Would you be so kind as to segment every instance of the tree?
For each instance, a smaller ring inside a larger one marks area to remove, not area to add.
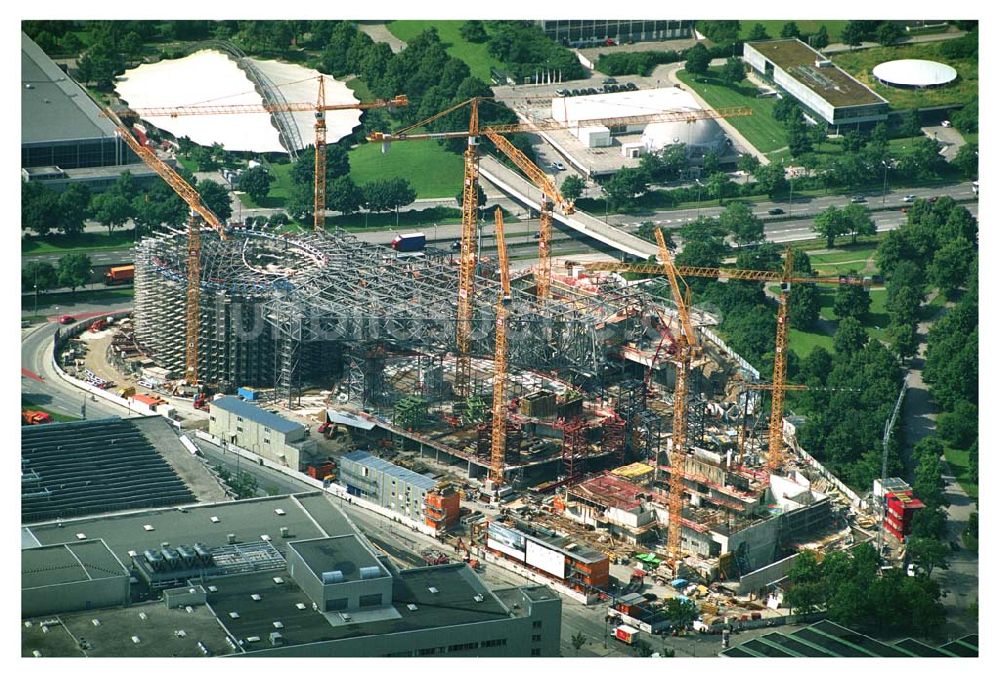
[[[861,321],[865,318],[869,311],[871,303],[871,298],[869,290],[865,286],[844,284],[837,287],[833,305],[833,313],[840,319],[851,317]],[[851,275],[857,273],[852,271]]]
[[[584,181],[578,175],[572,174],[563,181],[560,191],[565,198],[571,202],[576,201],[581,195],[586,185]]]
[[[84,222],[87,216],[91,197],[90,189],[83,184],[73,183],[58,197],[58,207],[57,226],[64,234],[69,235],[81,233],[84,229]]]
[[[919,345],[919,339],[916,322],[894,323],[889,326],[888,331],[891,346],[893,351],[902,359],[915,355]]]
[[[929,576],[935,567],[948,569],[948,564],[946,558],[948,551],[947,547],[941,541],[927,538],[909,539],[906,548],[908,558]]]
[[[21,222],[22,228],[33,231],[40,236],[45,236],[58,223],[60,214],[59,199],[56,193],[39,182],[22,182],[21,187]]]
[[[788,144],[789,150],[795,158],[804,154],[812,152],[813,148],[813,140],[808,131],[805,121],[799,114],[786,121],[786,125],[788,132]]]
[[[48,262],[34,260],[30,260],[23,266],[21,271],[22,289],[25,291],[31,291],[37,288],[38,292],[44,292],[57,286],[58,280],[57,270]]]
[[[748,153],[744,153],[739,156],[737,164],[738,169],[749,174],[753,174],[760,165],[760,161],[755,155]]]
[[[941,293],[947,296],[953,296],[965,281],[969,265],[975,258],[976,254],[973,245],[966,239],[960,237],[948,242],[936,252],[928,271],[929,280],[938,287]]]
[[[232,215],[231,197],[228,190],[222,185],[216,182],[209,180],[202,180],[197,182],[196,189],[205,205],[212,210],[221,222],[227,222]]]
[[[771,199],[775,199],[781,196],[787,195],[789,187],[788,181],[785,177],[785,167],[779,163],[772,163],[768,165],[760,165],[754,170],[753,175],[757,183],[759,190],[767,194]]]
[[[851,203],[843,209],[842,214],[844,225],[846,229],[852,236],[852,244],[856,244],[856,239],[859,235],[868,236],[874,236],[876,233],[876,226],[867,208],[861,204]]]
[[[936,427],[938,435],[952,447],[960,449],[967,449],[975,442],[978,435],[978,410],[977,406],[967,401],[963,400],[958,402],[952,412],[942,412],[938,419]]]
[[[844,215],[841,210],[834,205],[832,205],[815,217],[813,229],[817,234],[826,239],[826,244],[828,248],[833,248],[836,238],[848,232],[848,227],[845,221]]]
[[[327,207],[346,215],[356,212],[365,201],[363,192],[353,181],[350,177],[345,175],[337,178],[328,186]]]
[[[585,634],[581,631],[574,634],[571,638],[571,643],[573,646],[575,651],[579,654],[579,650],[587,643],[587,638]]]
[[[865,31],[861,22],[857,21],[849,21],[843,29],[841,33],[841,41],[846,44],[852,47],[859,46],[864,39]]]
[[[637,168],[623,168],[615,173],[603,186],[603,190],[610,204],[611,209],[616,210],[625,206],[636,197],[646,191],[648,186],[646,174]]]
[[[718,171],[710,176],[706,185],[710,196],[716,198],[721,206],[723,198],[730,196],[735,186],[726,173]]]
[[[791,585],[785,593],[784,600],[794,613],[799,614],[814,612],[822,608],[826,597],[822,581],[823,576],[821,566],[817,563],[814,552],[809,550],[801,550],[797,556],[788,574],[788,578]]]
[[[755,23],[752,27],[748,36],[747,40],[751,42],[768,40],[769,36],[764,25],[760,23]]]
[[[921,127],[919,113],[918,109],[910,109],[903,115],[898,132],[902,136],[917,136],[921,135]]]
[[[951,164],[959,170],[966,179],[974,179],[978,174],[978,144],[966,144],[959,149]]]
[[[800,32],[798,26],[793,20],[782,25],[781,34],[780,33],[782,39],[801,38]]]
[[[677,628],[686,628],[698,618],[699,614],[698,606],[691,600],[672,597],[666,601],[663,609],[669,621]]]
[[[487,41],[489,37],[486,32],[483,22],[479,20],[469,20],[464,22],[460,28],[460,34],[462,38],[469,42],[476,43],[483,43]]]
[[[818,50],[821,50],[829,45],[829,37],[826,25],[822,24],[816,34],[814,34],[810,41],[811,46]]]
[[[728,233],[732,235],[734,240],[741,248],[747,244],[759,242],[764,239],[764,225],[762,220],[755,215],[747,204],[740,202],[730,202],[719,217],[720,226]]]
[[[92,266],[91,261],[88,255],[81,253],[69,253],[59,258],[57,272],[57,279],[60,286],[69,287],[73,293],[76,288],[86,284],[89,279]]]
[[[685,64],[685,69],[690,73],[697,75],[703,75],[707,74],[710,62],[712,58],[707,48],[700,41],[684,52]]]
[[[738,57],[729,57],[722,68],[721,75],[722,80],[733,85],[739,84],[745,78],[744,62]]]
[[[904,32],[901,26],[897,23],[893,21],[885,21],[880,26],[876,34],[876,39],[879,44],[885,46],[890,46],[900,41],[904,37]]]
[[[476,186],[477,190],[477,196],[476,207],[480,208],[486,205],[487,197],[481,185],[477,182]],[[463,205],[464,197],[464,192],[458,192],[455,197],[456,202],[460,207]]]
[[[365,184],[361,189],[369,210],[376,212],[381,212],[393,210],[410,203],[415,199],[415,192],[406,179],[395,178],[391,179],[379,179]]]
[[[797,329],[808,331],[814,327],[819,318],[822,303],[819,289],[813,284],[799,284],[792,287],[789,297],[789,315],[791,325]]]
[[[797,118],[801,118],[801,109],[798,103],[789,94],[780,92],[772,113],[775,119],[785,123]]]
[[[269,192],[271,179],[265,167],[261,165],[248,169],[242,172],[237,183],[239,190],[244,191],[253,201],[259,205],[267,196]]]
[[[857,319],[853,317],[847,317],[840,322],[834,336],[834,347],[837,354],[848,356],[859,351],[865,347],[869,340],[868,335]]]
[[[311,190],[314,184],[315,162],[315,149],[310,146],[299,153],[299,157],[292,167],[290,174],[294,183],[308,186]],[[350,174],[350,165],[346,150],[339,144],[328,144],[326,150],[326,175],[328,184],[339,176]]]
[[[106,226],[110,235],[114,228],[122,226],[133,217],[134,211],[131,203],[118,191],[112,189],[96,196],[93,200],[92,209],[94,218],[100,223]]]
[[[952,116],[952,122],[957,129],[963,133],[974,133],[978,132],[978,99],[975,99],[967,104]]]
[[[633,648],[632,650],[634,655],[640,657],[650,657],[654,652],[653,648],[648,642],[643,639],[634,640]]]

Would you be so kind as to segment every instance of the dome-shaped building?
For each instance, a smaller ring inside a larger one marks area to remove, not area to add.
[[[649,123],[644,130],[640,140],[646,153],[658,153],[668,146],[680,144],[685,144],[688,158],[701,158],[711,151],[721,154],[726,150],[729,140],[719,125],[714,119],[700,119],[692,122],[678,121]]]

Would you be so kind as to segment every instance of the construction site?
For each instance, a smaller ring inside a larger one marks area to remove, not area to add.
[[[204,403],[212,394],[239,394],[319,432],[320,444],[298,459],[298,471],[336,465],[338,457],[358,449],[411,468],[457,490],[465,519],[441,525],[496,561],[503,560],[594,601],[602,598],[613,580],[716,582],[731,582],[730,594],[762,595],[785,574],[798,550],[839,548],[873,537],[854,520],[848,497],[797,455],[794,437],[786,435],[783,408],[784,383],[788,290],[798,282],[842,284],[845,280],[793,277],[790,250],[782,272],[678,267],[659,230],[657,243],[622,244],[657,256],[644,264],[612,261],[554,267],[549,251],[553,215],[571,216],[575,209],[548,177],[502,135],[535,129],[530,123],[479,129],[476,99],[471,101],[469,130],[434,133],[375,133],[368,140],[385,145],[414,139],[467,138],[461,247],[457,254],[429,249],[414,255],[362,242],[350,234],[325,229],[325,152],[316,153],[315,229],[294,234],[222,224],[176,172],[138,142],[112,112],[122,138],[192,207],[189,224],[142,240],[136,247],[134,317],[116,329],[107,350],[120,370],[151,390]],[[683,277],[780,283],[774,375],[770,383],[710,331],[716,319],[698,308]],[[479,155],[483,138],[531,181],[541,214],[537,266],[510,272],[501,213],[495,215],[497,257],[487,261],[477,251]],[[712,118],[708,112],[667,113],[631,122]],[[629,564],[637,552],[651,556],[645,567],[614,577],[614,566]],[[317,108],[316,149],[324,149],[322,83]],[[196,415],[183,425],[205,426]],[[630,117],[603,121],[627,126]],[[381,102],[346,107],[388,106]]]

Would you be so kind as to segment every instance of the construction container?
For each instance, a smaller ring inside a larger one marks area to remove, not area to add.
[[[556,411],[556,397],[554,393],[549,391],[542,390],[529,394],[520,399],[519,410],[522,415],[535,418],[544,418],[554,416]]]
[[[252,402],[260,399],[260,393],[258,390],[248,387],[240,387],[237,392],[237,396],[243,398],[244,400]]]
[[[617,639],[627,644],[632,645],[639,633],[639,629],[623,624],[616,627],[613,631],[612,635]]]

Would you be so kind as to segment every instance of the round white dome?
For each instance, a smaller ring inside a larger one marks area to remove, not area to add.
[[[644,129],[641,140],[643,145],[648,152],[657,152],[670,145],[685,144],[688,148],[688,152],[697,151],[703,153],[713,150],[719,150],[725,142],[726,137],[724,132],[715,120],[709,119],[700,119],[690,123],[681,121],[651,123]]]
[[[932,87],[947,84],[956,79],[957,73],[955,69],[949,65],[933,61],[913,59],[904,59],[885,62],[875,66],[872,72],[877,80],[887,85],[903,87]]]

